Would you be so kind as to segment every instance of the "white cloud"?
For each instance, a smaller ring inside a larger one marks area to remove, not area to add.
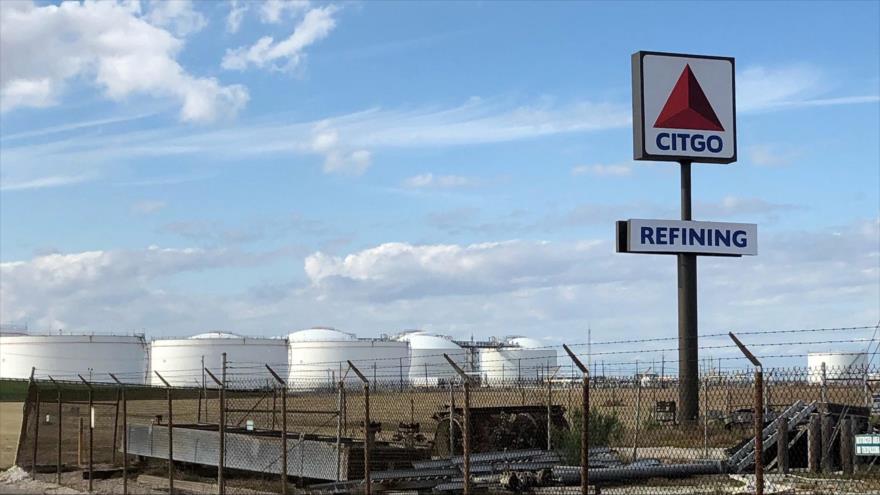
[[[286,13],[296,14],[308,8],[310,2],[307,0],[266,0],[261,4],[260,11],[260,19],[266,23],[279,23]]]
[[[142,200],[144,201],[139,201],[133,204],[131,208],[132,212],[142,214],[149,214],[154,213],[163,209],[168,205],[165,201],[157,200]]]
[[[9,182],[4,180],[0,186],[0,191],[7,191],[26,190],[50,188],[72,185],[84,182],[91,178],[86,175],[77,175],[75,176],[48,176],[35,179],[16,182]]]
[[[229,8],[229,12],[226,19],[226,30],[230,33],[237,33],[239,30],[245,14],[248,9],[248,3],[240,0],[228,0]]]
[[[464,338],[516,333],[568,342],[584,342],[588,321],[595,340],[617,339],[621,334],[642,337],[675,337],[675,261],[670,257],[614,254],[610,240],[541,242],[517,240],[467,245],[388,243],[341,255],[318,252],[304,258],[305,284],[294,279],[299,274],[223,295],[210,283],[205,291],[180,286],[175,276],[198,280],[200,272],[235,267],[237,271],[259,262],[289,259],[289,253],[274,257],[223,250],[169,249],[120,250],[48,255],[0,264],[0,311],[6,321],[28,321],[32,328],[144,329],[152,335],[189,334],[208,328],[226,328],[248,334],[276,335],[317,324],[333,325],[368,337],[390,329],[420,327]],[[877,267],[880,219],[809,232],[764,232],[758,257],[704,258],[700,261],[700,328],[706,333],[738,329],[795,329],[874,324],[880,316],[880,272]],[[631,344],[623,350],[639,351]]]
[[[776,145],[764,144],[751,146],[747,149],[748,157],[754,164],[764,166],[782,166],[790,164],[801,155],[795,150],[785,150]]]
[[[183,43],[167,31],[148,22],[152,15],[154,22],[167,23],[176,29],[190,32],[198,26],[198,15],[184,4],[158,4],[146,16],[140,17],[138,5],[112,2],[66,2],[59,5],[36,6],[29,2],[3,2],[0,23],[0,109],[6,111],[19,107],[43,107],[57,104],[67,84],[76,79],[92,80],[111,99],[120,100],[134,94],[176,99],[182,106],[180,117],[185,121],[210,121],[227,116],[234,116],[248,102],[248,91],[241,85],[222,86],[216,79],[196,77],[186,72],[175,59]]]
[[[153,25],[171,29],[178,36],[185,37],[201,30],[208,24],[207,19],[200,13],[195,10],[191,0],[150,0],[147,13],[145,18]]]
[[[324,156],[323,169],[325,173],[340,173],[354,175],[362,175],[372,163],[372,155],[370,151],[361,149],[351,151],[346,149],[340,142],[338,131],[330,127],[326,122],[315,125],[311,146],[313,151]]]
[[[269,67],[274,70],[285,71],[290,71],[298,67],[305,56],[305,49],[314,43],[327,37],[337,24],[333,16],[339,10],[334,5],[327,6],[308,10],[301,21],[296,26],[293,33],[287,39],[276,42],[271,36],[262,37],[252,46],[227,50],[221,64],[223,68],[231,70],[245,70],[250,64],[260,68]]]
[[[124,132],[108,127],[105,132],[83,134],[69,133],[39,142],[5,143],[0,149],[0,156],[7,179],[28,180],[55,175],[75,175],[66,170],[62,174],[58,169],[62,164],[89,169],[118,166],[139,158],[196,155],[204,159],[228,160],[270,155],[322,155],[325,171],[362,172],[371,165],[372,154],[379,149],[423,147],[446,147],[476,144],[508,142],[562,134],[585,133],[628,126],[630,110],[624,106],[587,102],[514,106],[480,100],[472,100],[462,105],[442,108],[432,107],[404,110],[371,109],[316,121],[292,122],[286,119],[271,120],[260,123],[231,124],[221,129],[190,127],[154,128]]]
[[[466,187],[476,185],[477,181],[472,178],[456,175],[435,175],[432,173],[426,173],[406,178],[403,182],[404,187],[415,189],[428,188],[442,188],[444,189]]]
[[[825,96],[832,87],[833,80],[817,67],[806,64],[792,64],[771,68],[760,66],[747,67],[737,74],[736,86],[737,94],[737,110],[742,112],[757,111],[770,111],[791,108],[818,106],[872,103],[880,101],[880,95],[876,94],[835,97]]]
[[[632,173],[632,166],[623,164],[596,164],[592,165],[581,165],[573,167],[571,171],[572,175],[576,176],[585,175],[591,175],[601,177],[613,177],[630,176]]]
[[[114,329],[131,320],[123,314],[129,310],[141,318],[149,318],[149,306],[161,299],[166,312],[174,302],[162,290],[154,287],[153,283],[160,278],[184,272],[196,271],[239,263],[241,258],[232,252],[223,250],[207,251],[199,249],[167,249],[152,247],[146,249],[122,251],[92,251],[69,254],[53,254],[36,257],[30,260],[0,263],[0,289],[4,297],[0,298],[0,312],[7,321],[28,321],[44,328],[66,327],[75,322],[91,328],[109,325]]]

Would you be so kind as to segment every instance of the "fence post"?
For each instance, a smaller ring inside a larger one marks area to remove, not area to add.
[[[120,399],[120,391],[121,390],[117,389],[116,394],[116,399],[114,417],[114,426],[112,442],[112,465],[115,466],[116,464],[117,440],[118,432],[118,422]]]
[[[123,451],[123,495],[128,495],[128,459],[127,452],[128,448],[127,425],[127,404],[125,386],[114,374],[110,373],[111,378],[119,385],[122,403],[123,425],[123,437],[122,435]],[[115,441],[114,443],[114,450],[115,448]]]
[[[827,372],[826,363],[823,361],[821,364],[821,403],[827,403]]]
[[[48,377],[56,387],[57,395],[57,436],[56,469],[56,484],[61,484],[62,451],[62,395],[61,388],[57,382],[50,376]]]
[[[83,464],[83,447],[84,449],[83,440],[84,432],[83,419],[80,415],[79,417],[78,433],[77,452],[77,465],[81,468]]]
[[[706,375],[703,380],[702,395],[703,393],[703,436],[704,458],[708,459],[709,455],[708,450],[708,422],[709,420],[708,409],[709,379]]]
[[[167,423],[168,451],[168,467],[169,493],[173,495],[174,493],[174,475],[173,452],[173,428],[172,405],[172,398],[171,387],[170,385],[159,372],[154,370],[154,372],[158,378],[162,381],[166,388],[167,406],[167,412],[168,416]]]
[[[282,443],[280,478],[281,478],[281,491],[282,495],[287,495],[287,468],[288,464],[287,459],[288,454],[287,433],[287,383],[266,363],[266,368],[281,387],[282,399],[281,437]],[[274,424],[275,407],[273,402],[273,426]]]
[[[369,402],[370,392],[370,388],[369,381],[353,363],[349,359],[348,364],[350,370],[354,371],[363,384],[364,402],[364,470],[365,495],[371,495],[372,491],[371,486],[370,453],[371,448],[372,430],[370,419],[370,406]]]
[[[33,448],[32,457],[32,477],[36,478],[36,471],[39,435],[40,415],[40,391],[38,385],[35,389],[35,412]]]
[[[780,416],[778,420],[777,432],[777,468],[779,473],[784,474],[789,474],[789,455],[788,448],[789,438],[788,429],[789,425],[788,420],[785,416]]]
[[[582,398],[582,423],[581,446],[581,477],[581,495],[588,495],[589,491],[589,392],[590,387],[589,370],[577,357],[567,345],[563,344],[564,349],[574,363],[581,371],[583,375]]]
[[[463,380],[464,394],[463,421],[462,433],[463,439],[463,491],[464,495],[470,495],[471,491],[470,466],[470,453],[471,455],[470,443],[470,377],[456,364],[454,360],[444,353],[444,357]]]
[[[95,422],[95,417],[93,401],[93,392],[92,385],[80,375],[77,375],[80,379],[88,388],[89,421],[89,448],[88,467],[89,477],[88,488],[89,492],[93,492],[93,445]]]
[[[632,455],[633,461],[636,461],[638,456],[638,452],[639,434],[641,418],[641,397],[642,393],[641,380],[638,372],[638,368],[637,366],[635,378],[637,391],[636,392],[636,406],[635,429],[635,433],[633,441],[633,453]]]
[[[34,391],[35,385],[34,377],[35,373],[35,367],[32,367],[27,389],[25,402],[23,410],[22,422],[19,434],[18,444],[16,451],[14,464],[20,466],[25,465],[25,457],[27,454],[24,450],[25,442],[27,435],[28,422],[30,417],[30,412],[32,405],[32,396]]]
[[[808,427],[808,472],[813,473],[819,473],[820,469],[821,447],[821,433],[820,416],[816,412],[810,415]]]
[[[455,409],[454,390],[453,385],[450,381],[449,388],[449,433],[449,458],[451,459],[454,455],[455,446],[454,441],[454,421]]]
[[[821,417],[821,429],[822,449],[821,461],[822,471],[827,474],[833,473],[833,463],[831,451],[831,448],[833,440],[833,428],[834,430],[833,420],[831,414],[826,411]]]
[[[225,461],[225,427],[226,423],[225,419],[225,393],[226,371],[226,353],[222,353],[222,379],[218,379],[209,369],[203,368],[204,372],[218,385],[219,405],[219,420],[218,427],[219,441],[218,464],[218,491],[220,495],[225,495],[225,489],[224,467]],[[206,403],[206,420],[208,408]]]
[[[730,337],[749,361],[755,366],[754,426],[755,433],[754,444],[755,486],[755,495],[764,495],[763,437],[764,419],[763,386],[763,368],[761,363],[732,332],[728,332]]]
[[[344,400],[343,396],[344,392],[344,380],[340,379],[338,383],[337,408],[337,420],[336,443],[336,460],[337,464],[336,469],[336,481],[340,481],[341,473],[341,440],[343,424],[344,419],[343,418]]]
[[[851,418],[845,417],[839,422],[839,441],[841,465],[842,474],[846,476],[851,476],[853,472],[854,440],[852,433]]]
[[[220,495],[225,495],[225,478],[224,473],[226,448],[225,444],[226,414],[226,392],[227,370],[227,355],[224,351],[222,354],[222,382],[220,390],[220,424],[219,428],[220,438],[220,456],[218,468],[218,488]]]

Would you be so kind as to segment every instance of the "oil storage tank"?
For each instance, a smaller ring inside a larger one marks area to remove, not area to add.
[[[227,353],[227,388],[240,389],[262,388],[276,384],[265,368],[266,363],[283,376],[286,372],[287,353],[285,340],[281,338],[250,337],[224,332],[208,332],[181,339],[165,339],[153,340],[151,344],[150,357],[151,370],[149,380],[150,385],[162,386],[162,382],[153,371],[157,371],[173,386],[185,386],[192,387],[201,385],[203,380],[202,363],[219,379],[222,369],[222,354]],[[208,377],[207,384],[211,387],[213,383]]]
[[[818,352],[808,353],[807,359],[809,370],[810,383],[821,383],[823,379],[822,374],[822,365],[825,364],[825,380],[838,382],[843,381],[863,381],[867,370],[868,361],[866,353],[862,352]]]
[[[395,340],[409,342],[410,350],[409,382],[414,386],[427,387],[434,387],[457,379],[457,374],[444,357],[446,353],[460,368],[467,370],[468,355],[467,351],[446,336],[416,330],[404,332],[397,336]]]
[[[361,382],[354,372],[347,372],[348,368],[347,361],[351,361],[370,381],[373,387],[378,387],[402,383],[409,375],[409,342],[380,338],[359,338],[354,334],[327,327],[317,327],[294,332],[288,335],[288,388],[304,390],[334,387],[343,376],[347,387],[361,386]]]
[[[96,382],[113,382],[108,373],[113,373],[122,381],[132,384],[144,384],[147,367],[147,344],[143,335],[62,334],[56,335],[4,335],[0,336],[0,377],[5,378],[28,379],[31,374],[31,369],[35,367],[35,379],[47,379],[51,375],[54,379],[79,381],[77,375]]]
[[[484,348],[479,351],[480,373],[484,384],[491,385],[500,385],[524,382],[542,381],[552,375],[556,368],[556,350],[546,346],[537,339],[515,336],[500,340],[495,339],[499,344],[495,347]]]

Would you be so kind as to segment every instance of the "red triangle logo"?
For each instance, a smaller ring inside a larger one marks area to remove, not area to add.
[[[691,69],[689,65],[686,65],[668,98],[654,125],[655,128],[667,128],[700,130],[725,131]]]

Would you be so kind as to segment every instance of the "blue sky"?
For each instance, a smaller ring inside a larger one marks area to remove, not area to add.
[[[760,249],[756,259],[701,259],[701,328],[707,332],[738,328],[769,329],[872,325],[879,319],[878,210],[880,199],[880,8],[876,2],[791,3],[355,2],[214,2],[3,3],[0,135],[0,258],[3,262],[2,319],[42,329],[144,330],[153,335],[184,335],[217,328],[253,334],[278,334],[312,325],[332,325],[367,335],[418,326],[462,337],[520,333],[559,341],[583,341],[588,324],[598,340],[619,335],[675,335],[675,269],[670,257],[613,255],[613,220],[633,217],[674,218],[678,211],[678,176],[675,164],[632,162],[630,115],[630,54],[641,49],[736,56],[739,162],[694,167],[695,218],[759,223]]]

